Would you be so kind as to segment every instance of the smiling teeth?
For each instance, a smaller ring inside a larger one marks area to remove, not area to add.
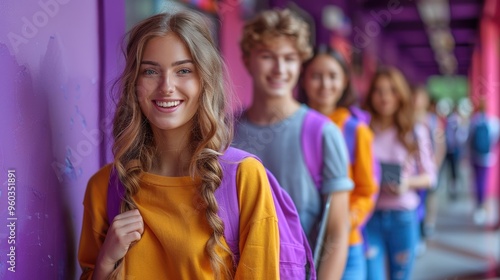
[[[156,105],[160,107],[167,108],[175,107],[179,105],[180,103],[180,101],[172,101],[166,102],[156,101]]]

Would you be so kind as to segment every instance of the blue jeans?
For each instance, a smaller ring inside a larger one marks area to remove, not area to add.
[[[418,240],[418,218],[415,211],[381,210],[376,210],[366,226],[368,248],[367,253],[367,279],[372,280],[406,280],[410,279],[415,257],[415,250]],[[386,268],[388,268],[389,277],[386,276]]]
[[[366,280],[366,260],[365,256],[364,247],[362,243],[357,245],[353,245],[349,247],[348,255],[345,269],[343,275],[341,279],[344,280]]]

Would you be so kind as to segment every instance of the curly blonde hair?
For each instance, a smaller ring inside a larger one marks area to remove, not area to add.
[[[225,94],[228,88],[225,77],[225,66],[210,35],[207,23],[200,14],[190,11],[183,11],[175,14],[162,13],[151,17],[137,24],[128,34],[128,44],[124,52],[126,60],[125,68],[118,82],[120,87],[120,97],[114,119],[113,134],[115,142],[113,147],[114,165],[126,190],[124,199],[121,206],[121,212],[137,208],[132,198],[140,190],[140,173],[150,170],[156,150],[156,145],[149,122],[140,109],[136,91],[136,83],[139,73],[139,68],[145,46],[151,38],[164,36],[168,33],[174,33],[183,41],[189,50],[196,68],[199,73],[202,90],[199,101],[199,107],[193,119],[190,148],[193,155],[189,167],[190,175],[201,179],[199,194],[204,205],[206,218],[213,232],[206,245],[206,249],[216,279],[232,277],[234,273],[234,267],[228,268],[216,251],[217,246],[232,255],[231,251],[221,241],[224,231],[224,225],[218,214],[218,204],[214,194],[216,189],[220,186],[223,174],[218,158],[230,145],[233,133],[233,127],[228,98]],[[121,260],[110,278],[120,277],[122,264]]]
[[[372,79],[366,99],[365,108],[372,114],[372,122],[377,120],[379,116],[378,112],[375,109],[372,102],[372,97],[375,91],[375,87],[378,80],[383,77],[388,78],[393,88],[399,103],[398,108],[394,115],[394,122],[397,129],[397,138],[410,153],[415,153],[418,148],[417,144],[413,136],[413,131],[415,124],[414,113],[412,105],[411,92],[410,87],[405,77],[397,68],[391,67],[386,67],[378,70]]]
[[[312,54],[312,48],[310,44],[310,32],[307,23],[287,9],[281,10],[275,9],[273,10],[267,10],[260,13],[254,18],[246,23],[243,30],[242,41],[241,39],[240,46],[244,57],[248,57],[252,49],[256,46],[262,44],[271,39],[281,36],[285,36],[293,40],[297,49],[302,62],[303,62],[310,58]]]

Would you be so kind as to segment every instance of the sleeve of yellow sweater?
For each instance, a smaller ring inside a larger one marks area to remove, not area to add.
[[[240,260],[235,275],[235,279],[279,279],[279,236],[277,216],[269,183],[266,172],[262,164],[257,160],[253,158],[247,158],[239,164],[237,175],[239,204],[240,206],[240,239],[239,243],[240,255]]]
[[[89,181],[84,198],[84,213],[79,247],[78,256],[78,260],[83,272],[80,279],[92,279],[93,270],[101,247],[105,238],[105,233],[109,227],[106,215],[107,200],[107,186],[110,174],[111,166],[107,165],[95,174]]]
[[[355,159],[352,168],[352,176],[355,186],[350,195],[351,228],[358,228],[368,217],[373,210],[375,203],[375,197],[379,190],[379,186],[374,177],[373,155],[373,135],[370,129],[365,125],[361,125],[357,127],[356,136]]]

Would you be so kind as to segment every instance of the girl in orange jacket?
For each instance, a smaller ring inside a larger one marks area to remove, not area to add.
[[[354,120],[356,123],[353,137],[348,137],[354,140],[354,145],[346,144],[353,147],[353,157],[350,166],[350,176],[354,183],[354,188],[351,192],[349,204],[351,228],[348,257],[344,273],[342,279],[366,279],[366,264],[363,247],[363,239],[361,231],[363,225],[371,215],[379,189],[375,174],[374,156],[372,147],[373,139],[372,131],[363,120]],[[301,83],[302,89],[300,93],[300,99],[312,108],[329,117],[344,133],[346,137],[346,123],[355,117],[350,109],[356,100],[350,85],[350,76],[347,64],[341,54],[326,46],[322,46],[315,51],[313,58],[304,63]]]

